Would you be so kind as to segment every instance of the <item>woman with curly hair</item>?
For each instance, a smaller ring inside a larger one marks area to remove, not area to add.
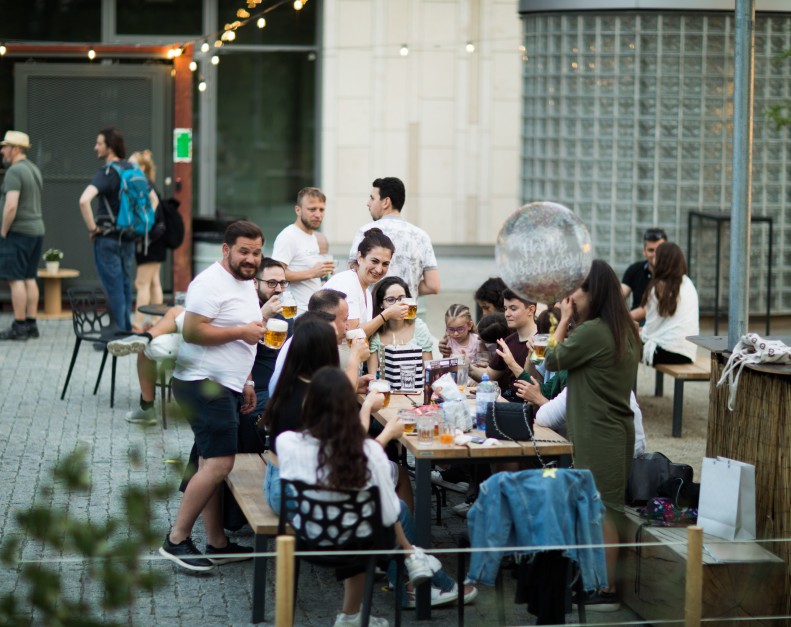
[[[686,274],[687,266],[684,255],[679,246],[672,242],[665,242],[657,248],[652,279],[643,295],[642,304],[646,311],[645,324],[641,330],[641,337],[644,342],[642,360],[646,365],[692,363],[696,355],[696,346],[684,338],[699,334],[699,305],[698,296],[695,286]]]

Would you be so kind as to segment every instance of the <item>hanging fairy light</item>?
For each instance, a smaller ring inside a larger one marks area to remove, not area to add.
[[[246,19],[250,17],[250,13],[244,9],[239,9],[236,14],[237,16],[238,17],[242,19]]]
[[[202,93],[206,91],[207,85],[205,79],[202,78],[204,77],[200,77],[198,84],[198,90]]]
[[[217,65],[219,64],[220,60],[219,56],[217,55],[213,55],[211,58],[211,64],[216,66]]]
[[[210,45],[208,41],[204,41],[201,45],[200,49],[202,53],[207,53],[210,49]]]
[[[303,7],[304,6],[302,1],[300,0],[295,0],[293,4],[294,9],[298,11],[302,9]]]
[[[88,51],[87,55],[89,59],[91,61],[95,59],[96,55],[96,53],[94,49],[92,48]]]
[[[198,66],[197,62],[193,60],[189,63],[189,68],[191,72],[195,72],[197,70]]]
[[[261,17],[257,20],[256,24],[259,29],[263,29],[266,25],[266,21],[265,18]]]
[[[472,41],[468,41],[465,48],[468,53],[471,53],[475,51],[475,46],[473,42]]]
[[[5,56],[6,52],[7,52],[7,48],[4,44],[0,44],[0,57]]]
[[[220,48],[223,44],[222,40],[219,39],[214,42],[214,47],[216,48]]]
[[[404,57],[408,56],[409,52],[409,49],[407,44],[402,44],[399,51],[400,55],[400,56]]]

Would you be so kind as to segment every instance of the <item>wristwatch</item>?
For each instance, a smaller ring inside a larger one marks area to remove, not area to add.
[[[255,383],[254,380],[250,379],[251,380],[247,380],[244,385],[246,387],[248,386],[255,387]]]

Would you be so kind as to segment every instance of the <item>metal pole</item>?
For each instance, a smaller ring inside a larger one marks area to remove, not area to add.
[[[749,311],[749,279],[751,200],[752,138],[754,75],[754,35],[755,13],[754,0],[736,0],[735,15],[735,53],[732,183],[729,306],[728,335],[728,346],[732,349],[747,330]]]

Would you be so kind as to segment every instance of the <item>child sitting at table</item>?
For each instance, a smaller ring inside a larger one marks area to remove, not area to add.
[[[478,360],[480,345],[480,339],[476,331],[469,307],[459,304],[452,304],[446,312],[445,317],[445,334],[439,344],[440,350],[444,358],[453,355],[465,355],[469,364],[475,364]]]

